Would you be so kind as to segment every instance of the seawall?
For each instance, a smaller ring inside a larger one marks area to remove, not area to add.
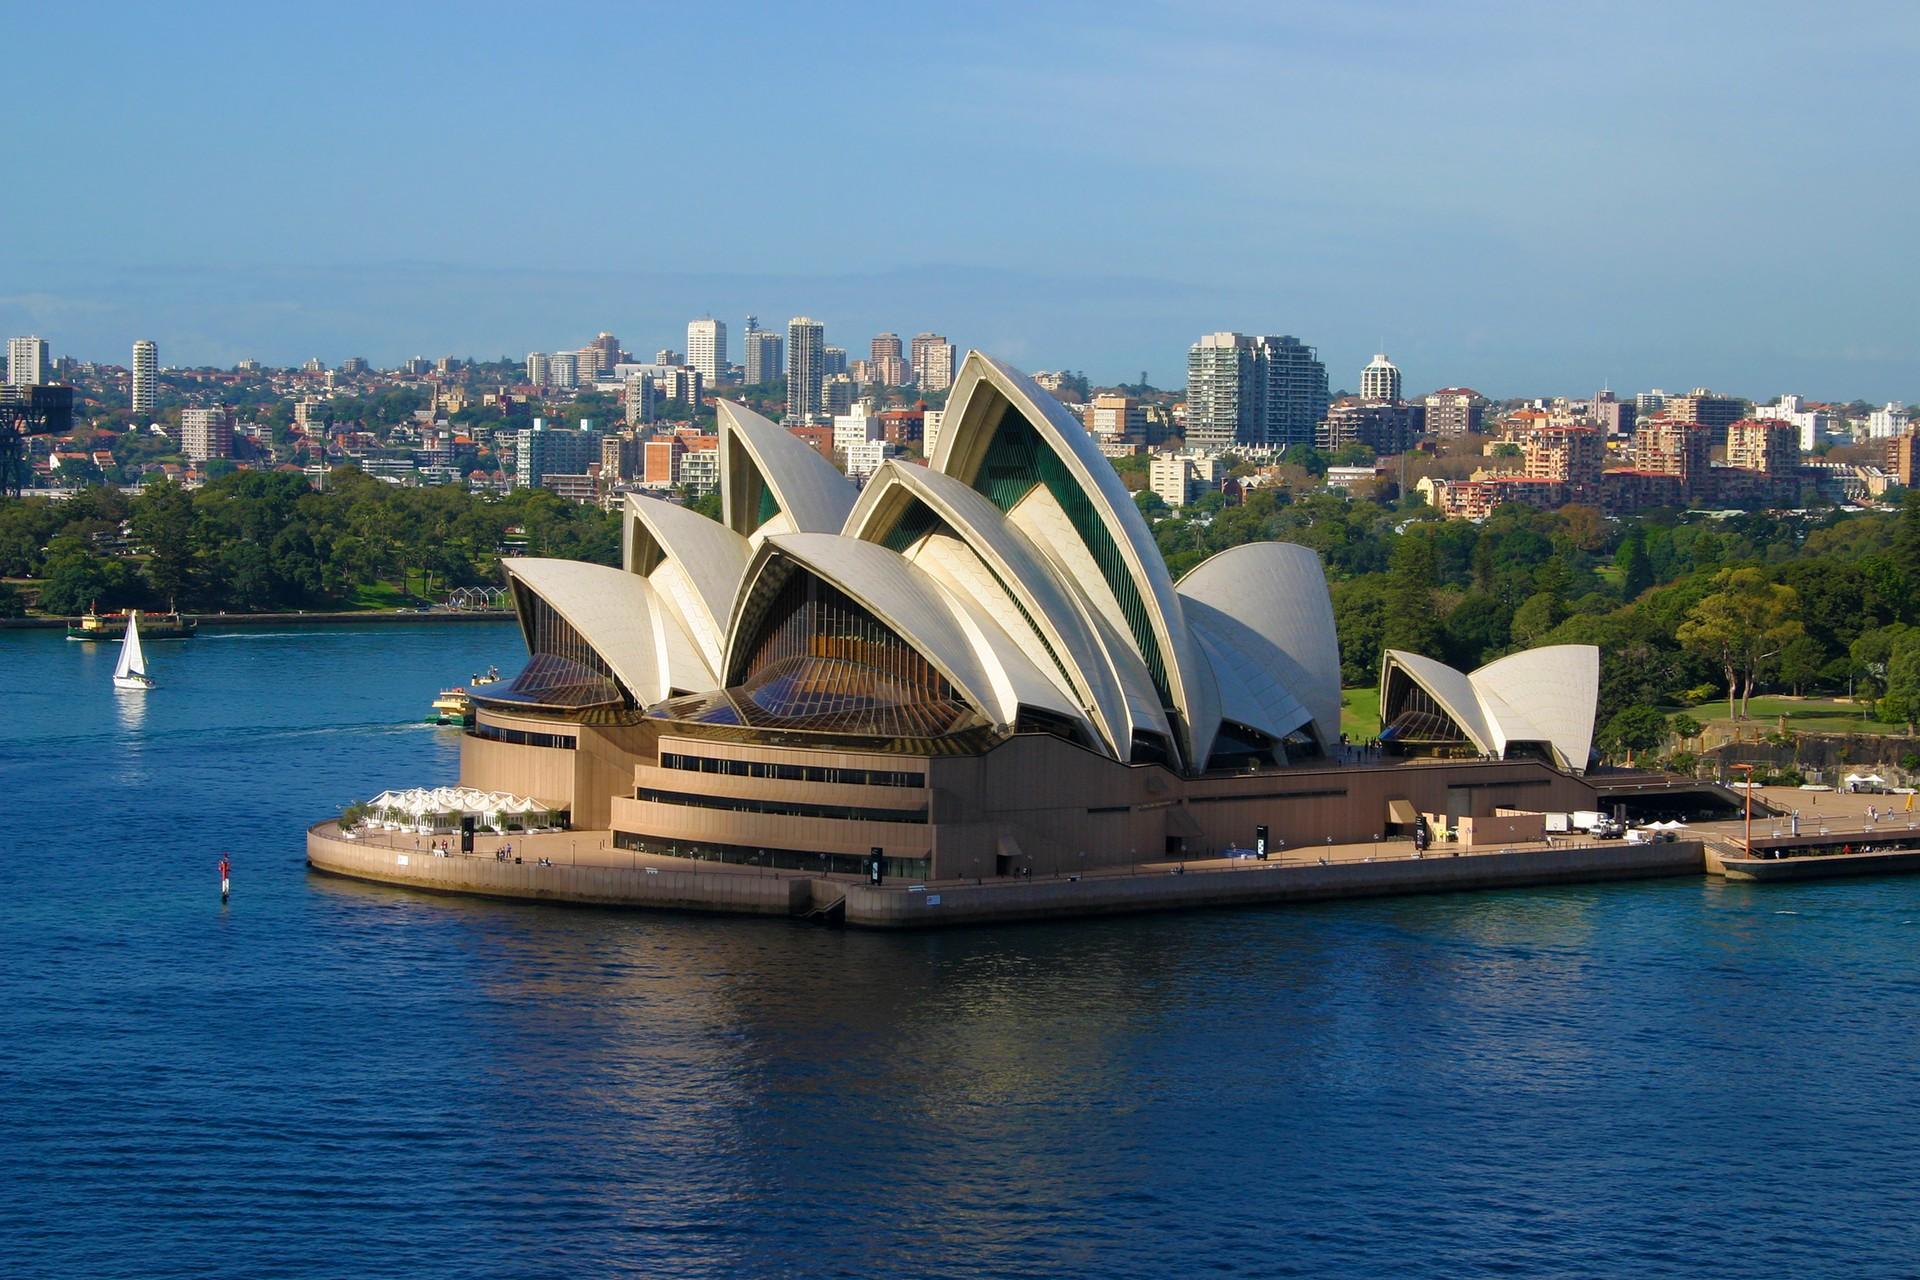
[[[238,629],[294,624],[319,625],[442,623],[512,621],[516,616],[512,610],[445,610],[416,612],[374,611],[239,613],[187,614],[204,629]],[[0,629],[65,629],[77,620],[69,617],[36,617],[0,619]]]
[[[1611,843],[1588,846],[1318,863],[1246,862],[1175,873],[1158,868],[1138,874],[1096,874],[1078,878],[881,885],[790,872],[777,875],[734,868],[709,870],[640,865],[503,863],[491,857],[438,857],[429,852],[344,839],[333,823],[321,823],[307,832],[308,862],[317,870],[363,880],[434,891],[501,898],[743,914],[799,916],[829,911],[850,926],[885,929],[945,927],[1123,913],[1492,889],[1704,874],[1704,850],[1698,841],[1646,844]]]

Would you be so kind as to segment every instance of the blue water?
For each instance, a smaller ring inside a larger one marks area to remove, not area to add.
[[[304,825],[387,787],[453,779],[458,736],[414,724],[439,687],[520,652],[511,626],[418,626],[223,634],[149,648],[159,690],[121,697],[107,686],[112,657],[46,633],[0,632],[0,867],[7,889],[0,990],[0,1276],[1417,1276],[1905,1276],[1919,1272],[1920,879],[1742,890],[1692,880],[888,936],[785,923],[487,903],[355,885],[305,870]],[[227,849],[236,863],[232,905],[219,905],[214,862]]]

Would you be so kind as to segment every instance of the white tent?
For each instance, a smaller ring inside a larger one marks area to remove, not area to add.
[[[423,833],[458,830],[463,818],[473,818],[477,826],[499,829],[509,826],[547,826],[552,820],[552,808],[538,800],[471,788],[441,787],[385,791],[368,803],[369,822],[393,830],[412,829]]]

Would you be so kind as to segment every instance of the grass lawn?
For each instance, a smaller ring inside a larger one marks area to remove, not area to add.
[[[1350,740],[1365,740],[1377,736],[1380,730],[1378,701],[1379,691],[1377,685],[1342,689],[1341,728]]]
[[[409,597],[397,590],[391,583],[381,582],[374,584],[362,584],[356,590],[348,608],[353,609],[375,610],[392,609],[410,604]]]
[[[1903,734],[1906,726],[1864,718],[1862,707],[1843,699],[1809,697],[1799,698],[1783,695],[1754,696],[1748,703],[1749,720],[1745,724],[1777,728],[1781,715],[1786,717],[1788,731],[1839,733]],[[1726,725],[1725,702],[1721,701],[1691,708],[1686,713],[1705,724]]]

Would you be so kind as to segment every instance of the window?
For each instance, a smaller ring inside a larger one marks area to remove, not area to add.
[[[578,743],[574,734],[545,733],[528,731],[481,723],[467,730],[468,736],[511,744],[559,749],[574,749]]]
[[[716,810],[844,820],[904,823],[925,823],[928,819],[927,808],[892,809],[773,800],[733,796],[707,795],[640,787],[635,790],[635,800]]]
[[[659,768],[781,780],[853,785],[920,788],[926,785],[924,772],[850,768],[740,760],[661,752]]]

